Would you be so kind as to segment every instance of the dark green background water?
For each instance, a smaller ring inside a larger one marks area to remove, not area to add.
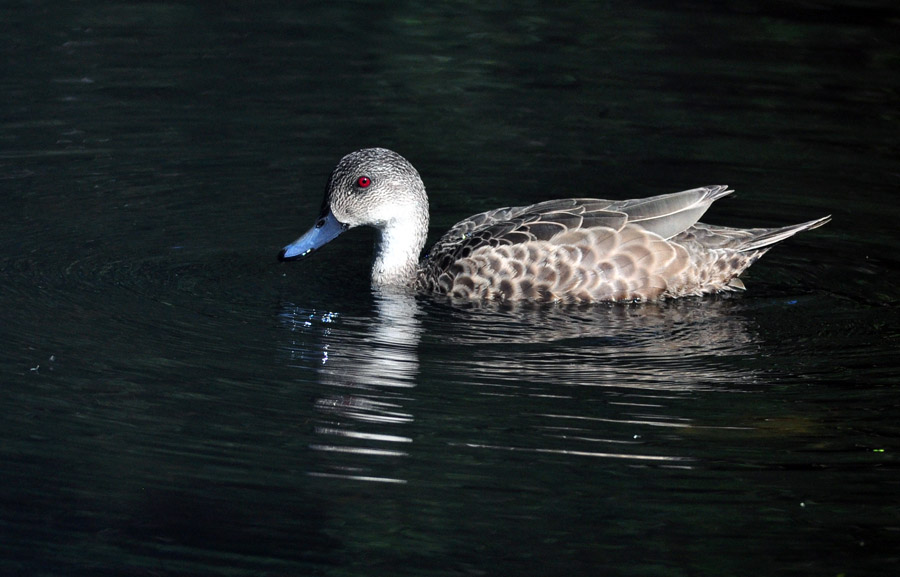
[[[0,222],[0,575],[555,575],[566,576],[889,575],[896,571],[900,548],[900,426],[897,195],[900,178],[900,12],[887,2],[564,3],[211,3],[5,2],[0,27]],[[439,300],[372,293],[367,283],[372,234],[351,232],[306,262],[279,264],[276,252],[313,223],[328,173],[343,153],[374,145],[392,147],[416,164],[431,194],[433,238],[453,223],[480,210],[567,196],[629,198],[724,182],[739,192],[710,209],[705,221],[727,225],[776,226],[833,214],[832,224],[783,243],[750,270],[746,294],[641,306],[503,309],[461,308]]]

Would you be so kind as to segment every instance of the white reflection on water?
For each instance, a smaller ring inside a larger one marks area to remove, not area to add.
[[[594,457],[643,461],[670,462],[688,461],[690,459],[686,457],[653,455],[634,454],[588,451],[583,451],[560,449],[532,448],[509,447],[494,445],[470,444],[465,445],[474,448],[511,451],[520,452],[526,452],[580,456],[585,457]]]
[[[311,448],[334,457],[325,463],[329,470],[309,472],[313,476],[338,477],[367,481],[405,483],[406,479],[374,473],[376,457],[380,469],[384,461],[409,456],[405,447],[414,440],[394,428],[414,421],[414,416],[403,407],[409,399],[405,391],[416,386],[419,370],[418,347],[422,330],[416,314],[418,309],[413,295],[404,292],[376,294],[374,321],[355,325],[351,320],[340,326],[349,330],[335,335],[330,326],[321,330],[319,380],[330,391],[315,402],[320,418],[313,431],[323,439],[311,444]],[[294,330],[315,330],[317,325],[308,318],[321,319],[322,326],[333,323],[340,324],[340,315],[333,313],[319,314],[292,308],[282,314],[282,320]],[[292,354],[302,358],[310,351],[304,347],[291,347]],[[336,457],[349,454],[355,459],[350,464]]]

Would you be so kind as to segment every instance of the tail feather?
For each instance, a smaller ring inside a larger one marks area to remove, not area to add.
[[[794,235],[799,232],[817,228],[826,224],[831,220],[831,215],[818,219],[794,225],[773,229],[751,229],[747,231],[757,233],[740,244],[736,249],[741,252],[757,250],[770,246]]]

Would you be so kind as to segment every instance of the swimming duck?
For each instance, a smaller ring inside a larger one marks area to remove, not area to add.
[[[720,184],[641,199],[616,201],[582,198],[551,200],[528,206],[500,208],[477,214],[456,224],[419,260],[428,230],[429,212],[424,183],[416,170],[401,154],[382,148],[365,148],[340,159],[328,182],[321,211],[312,229],[279,252],[280,261],[303,259],[348,229],[366,224],[380,231],[371,277],[374,286],[405,286],[461,299],[518,300],[577,302],[654,300],[745,289],[738,276],[777,243],[799,232],[825,225],[831,216],[781,228],[736,229],[697,222],[712,203],[734,191]]]

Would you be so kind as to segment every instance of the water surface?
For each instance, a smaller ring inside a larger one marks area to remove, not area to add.
[[[694,6],[580,4],[559,7],[394,3],[286,7],[274,2],[208,7],[179,3],[14,3],[4,17],[0,172],[2,195],[0,452],[0,573],[17,575],[885,575],[897,564],[900,547],[897,250],[898,12],[875,3]],[[373,144],[393,148],[416,164],[432,197],[432,239],[459,219],[479,211],[564,196],[629,198],[724,182],[738,191],[709,210],[708,223],[751,226],[781,225],[833,214],[833,223],[783,243],[751,269],[744,294],[641,305],[476,307],[425,296],[374,292],[367,286],[372,233],[353,230],[306,262],[277,263],[277,251],[313,223],[328,173],[343,153]]]

